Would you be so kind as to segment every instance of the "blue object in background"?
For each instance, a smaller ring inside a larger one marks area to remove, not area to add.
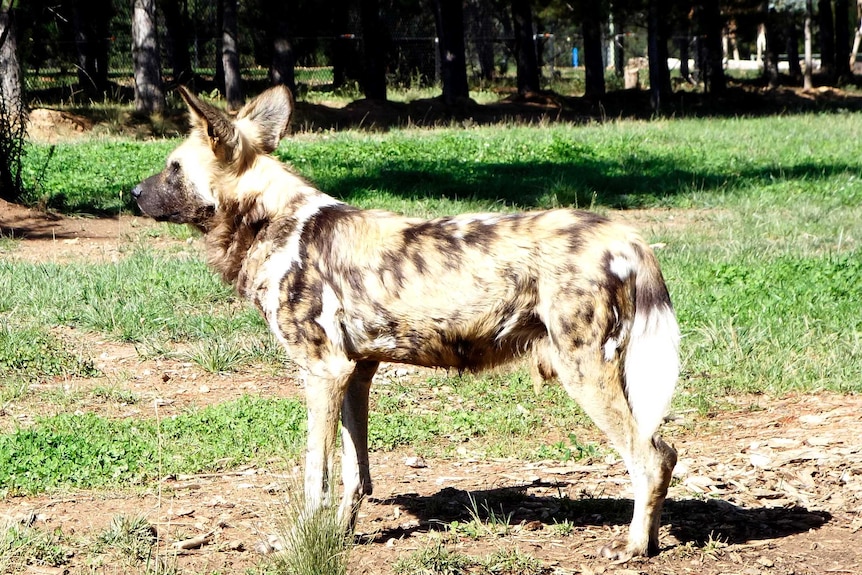
[[[572,50],[572,66],[574,67],[578,67],[579,63],[579,52],[577,47],[573,47]]]

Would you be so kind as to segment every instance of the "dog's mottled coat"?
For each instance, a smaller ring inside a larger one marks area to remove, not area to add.
[[[204,231],[210,264],[260,309],[273,332],[305,374],[309,425],[305,483],[309,510],[323,504],[331,480],[338,420],[342,420],[344,495],[340,510],[346,522],[352,522],[361,496],[372,493],[367,450],[368,393],[371,380],[380,361],[469,370],[488,368],[529,353],[535,380],[557,377],[620,451],[630,472],[635,492],[635,511],[626,545],[605,547],[605,554],[619,560],[657,550],[659,518],[677,454],[655,434],[671,399],[678,373],[678,329],[667,290],[653,252],[633,230],[592,213],[565,209],[515,214],[472,214],[423,220],[381,211],[358,209],[323,194],[270,155],[285,134],[294,104],[288,90],[274,87],[250,103],[233,119],[182,89],[193,119],[193,134],[169,156],[165,170],[141,183],[132,193],[143,212],[157,219],[191,224]]]

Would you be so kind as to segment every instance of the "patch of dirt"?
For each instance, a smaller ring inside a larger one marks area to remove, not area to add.
[[[96,261],[111,261],[120,256],[121,250],[144,237],[150,243],[157,246],[169,240],[162,240],[158,233],[146,238],[146,231],[157,228],[159,224],[151,219],[125,215],[111,218],[66,217],[10,203],[0,199],[0,238],[20,240],[4,257],[12,257],[33,261],[63,261],[81,259]]]
[[[88,118],[62,111],[40,108],[30,110],[28,128],[28,136],[39,142],[52,143],[73,140],[86,135],[93,127],[93,122]]]
[[[514,547],[538,559],[550,574],[620,573],[787,575],[862,573],[862,397],[815,394],[773,398],[758,396],[736,398],[739,409],[702,417],[692,413],[679,414],[662,432],[681,455],[663,519],[661,554],[616,566],[596,557],[597,548],[624,533],[631,513],[631,492],[623,464],[614,458],[571,463],[551,461],[473,460],[467,454],[451,459],[418,460],[410,449],[370,455],[376,492],[363,505],[357,527],[362,534],[350,557],[351,574],[389,574],[395,561],[442,538],[452,550],[479,556]],[[261,562],[256,545],[278,531],[284,498],[295,495],[299,472],[289,463],[275,462],[228,472],[164,478],[146,489],[54,493],[32,497],[8,497],[0,502],[0,517],[63,533],[77,543],[69,566],[55,571],[34,565],[26,573],[92,573],[93,550],[88,546],[116,515],[143,515],[158,528],[160,548],[183,573],[240,572]],[[251,371],[229,376],[207,374],[188,362],[141,359],[134,347],[105,340],[67,328],[57,328],[57,334],[75,348],[87,349],[105,375],[102,379],[57,381],[52,385],[72,393],[108,383],[143,398],[134,405],[90,398],[73,407],[115,417],[168,416],[190,406],[217,403],[246,393],[292,397],[302,392],[293,373],[271,378]],[[42,261],[100,261],[118,258],[154,224],[137,218],[94,219],[53,217],[0,202],[1,236],[20,238],[0,257]],[[481,516],[491,508],[498,518],[509,517],[508,530],[446,531],[446,522],[471,522],[469,496],[478,502]],[[63,408],[25,401],[6,405],[0,415],[0,429],[29,424],[33,417]],[[99,572],[143,573],[144,568],[104,554]],[[378,378],[423,378],[426,373],[387,366]],[[175,542],[207,534],[204,546],[179,552],[172,547]],[[576,431],[582,441],[604,441],[594,428]],[[650,222],[655,212],[626,212],[626,219]],[[162,236],[152,239],[169,249],[185,244]]]

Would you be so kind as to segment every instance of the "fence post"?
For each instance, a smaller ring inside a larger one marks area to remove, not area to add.
[[[435,68],[435,84],[438,85],[441,83],[441,71],[440,50],[440,46],[439,37],[435,37],[433,40],[434,44]]]

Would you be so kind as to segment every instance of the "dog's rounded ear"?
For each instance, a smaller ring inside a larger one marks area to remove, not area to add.
[[[238,120],[247,120],[256,128],[257,134],[256,142],[263,153],[270,153],[276,149],[281,139],[287,134],[289,125],[295,106],[294,98],[291,92],[287,87],[280,85],[268,89],[243,107],[238,114]]]
[[[228,161],[233,157],[236,149],[240,144],[240,136],[228,115],[218,108],[200,99],[183,86],[179,86],[178,90],[188,107],[193,125],[197,125],[206,136],[213,151],[220,159]]]

